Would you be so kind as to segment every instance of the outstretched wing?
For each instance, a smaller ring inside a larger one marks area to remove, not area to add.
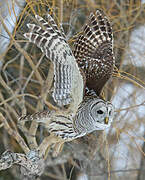
[[[75,71],[79,71],[75,58],[67,42],[66,41],[64,33],[60,30],[58,28],[53,19],[50,15],[48,15],[48,19],[49,23],[48,23],[41,17],[37,15],[35,16],[38,21],[40,25],[30,24],[28,24],[28,28],[30,29],[30,33],[25,33],[24,36],[30,41],[34,43],[45,53],[46,57],[50,59],[53,62],[54,66],[54,86],[53,97],[59,106],[66,105],[70,103],[72,99],[72,90],[73,78]]]
[[[38,123],[42,123],[44,126],[50,132],[48,133],[52,133],[59,137],[60,137],[64,140],[73,140],[73,139],[78,137],[81,136],[74,131],[73,122],[73,116],[65,115],[67,114],[63,112],[63,113],[60,112],[58,113],[54,111],[46,110],[48,111],[37,112],[33,114],[20,117],[18,121],[18,124],[20,128],[23,128],[23,123],[29,121],[34,121]]]
[[[98,95],[100,95],[102,89],[112,74],[113,67],[114,63],[113,48],[113,40],[112,29],[109,21],[102,11],[101,10],[97,10],[95,14],[91,13],[82,31],[78,37],[74,45],[74,52],[73,52],[79,66],[84,72],[86,76],[86,85],[89,90],[89,91],[93,91]]]

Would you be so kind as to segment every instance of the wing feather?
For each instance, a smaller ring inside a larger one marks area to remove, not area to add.
[[[39,21],[40,25],[30,24],[27,25],[30,30],[29,34],[28,32],[23,35],[31,42],[35,44],[45,53],[46,57],[52,61],[54,65],[54,88],[53,97],[55,101],[58,105],[62,106],[65,105],[70,104],[72,97],[72,89],[74,85],[74,78],[79,77],[81,81],[83,81],[78,67],[74,56],[65,38],[65,37],[64,33],[60,30],[59,30],[52,17],[49,14],[48,17],[49,23],[48,23],[41,17],[37,15],[35,16],[38,21]],[[83,94],[83,90],[81,87],[82,91],[82,95]],[[76,73],[77,75],[74,74]]]
[[[113,47],[113,38],[112,29],[109,21],[105,15],[101,10],[97,10],[96,13],[91,13],[88,19],[76,41],[74,45],[74,50],[73,52],[79,66],[83,71],[86,77],[86,86],[91,92],[92,90],[98,95],[100,95],[101,91],[105,84],[111,76],[114,64]]]

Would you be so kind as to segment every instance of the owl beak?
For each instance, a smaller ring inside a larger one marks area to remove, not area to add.
[[[107,116],[104,120],[105,124],[108,124],[109,120],[109,118]]]

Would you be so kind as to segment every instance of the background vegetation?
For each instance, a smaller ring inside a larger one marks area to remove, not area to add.
[[[29,135],[27,139],[17,126],[18,117],[24,114],[31,114],[48,108],[53,109],[57,108],[51,96],[51,88],[53,80],[53,67],[50,63],[37,47],[24,39],[23,34],[28,31],[26,24],[30,22],[35,22],[34,15],[36,14],[45,17],[47,13],[53,14],[57,23],[62,24],[66,32],[69,44],[73,49],[73,43],[77,34],[81,31],[81,28],[90,12],[95,12],[96,9],[102,9],[109,18],[113,28],[114,40],[114,49],[116,64],[114,71],[113,76],[105,87],[103,91],[105,98],[112,101],[116,109],[114,121],[110,129],[104,132],[95,132],[89,135],[69,143],[66,143],[62,152],[57,158],[52,158],[53,149],[50,151],[46,160],[46,166],[44,174],[39,179],[60,180],[78,180],[82,179],[97,180],[109,179],[114,180],[143,180],[145,176],[145,162],[144,158],[145,152],[144,134],[145,114],[145,14],[145,2],[138,0],[44,0],[18,0],[16,1],[9,0],[5,1],[0,1],[0,9],[1,13],[0,24],[1,31],[0,46],[1,47],[0,54],[0,111],[6,119],[4,120],[0,119],[0,154],[9,149],[15,152],[26,152],[24,147],[21,142],[22,141],[29,145],[30,149],[34,149],[30,142]],[[35,123],[31,123],[29,131],[35,136],[31,139],[35,145],[39,144],[47,134],[43,126],[39,126]],[[0,180],[20,179],[19,167],[15,166],[7,170],[0,172]],[[9,21],[9,25],[7,25],[5,20],[13,14],[16,20],[16,24],[10,17]],[[16,5],[20,10],[16,12]]]

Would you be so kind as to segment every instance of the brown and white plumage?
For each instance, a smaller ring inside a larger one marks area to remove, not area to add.
[[[49,132],[50,133],[54,134],[62,139],[66,141],[70,141],[79,137],[81,137],[96,130],[103,130],[109,127],[110,126],[113,119],[114,113],[114,108],[110,102],[106,101],[103,100],[98,97],[92,97],[86,96],[83,101],[78,108],[78,110],[75,114],[73,113],[68,113],[62,110],[58,111],[46,111],[35,113],[34,114],[22,117],[18,120],[21,122],[28,121],[34,121],[40,123],[42,123],[44,126]]]
[[[65,105],[70,104],[71,101],[74,101],[74,94],[78,93],[78,102],[79,104],[82,100],[83,95],[81,95],[83,90],[83,80],[74,56],[67,42],[66,41],[64,33],[60,30],[57,27],[53,19],[49,14],[48,16],[49,24],[41,17],[37,15],[35,17],[41,25],[29,24],[27,25],[30,30],[30,32],[29,33],[25,33],[24,35],[29,41],[34,43],[41,49],[43,53],[45,53],[46,57],[52,61],[54,65],[54,86],[53,97],[57,104],[61,106]]]
[[[20,118],[20,121],[26,121],[30,120],[43,123],[50,133],[54,134],[64,140],[69,141],[79,137],[81,137],[95,130],[103,130],[110,126],[113,119],[114,107],[110,102],[107,102],[99,97],[100,92],[106,82],[112,73],[113,66],[112,37],[112,33],[110,25],[106,17],[104,17],[101,11],[97,11],[95,15],[91,12],[88,22],[85,26],[82,34],[78,38],[75,45],[74,56],[71,50],[65,39],[65,35],[58,29],[54,21],[50,15],[48,15],[49,23],[48,23],[42,18],[36,15],[36,18],[42,25],[29,24],[30,32],[25,34],[25,37],[38,46],[54,64],[54,73],[55,79],[53,96],[55,101],[62,105],[69,104],[70,102],[69,110],[65,111],[60,109],[59,111],[50,111],[38,113]],[[87,88],[89,88],[89,93],[84,95],[83,90],[85,86],[82,76],[78,68],[78,65],[85,75]]]
[[[103,87],[108,80],[112,74],[114,64],[113,47],[113,38],[112,29],[109,21],[102,11],[101,10],[97,10],[95,14],[91,13],[88,19],[76,41],[74,45],[74,52],[73,52],[79,66],[84,72],[86,77],[86,85],[89,90],[89,91],[93,91],[99,96]]]

